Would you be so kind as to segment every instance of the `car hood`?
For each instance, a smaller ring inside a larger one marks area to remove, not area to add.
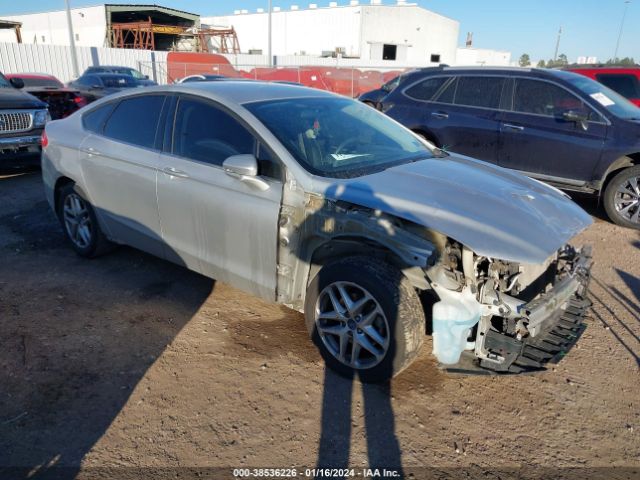
[[[46,104],[42,102],[33,96],[25,92],[12,87],[0,87],[0,108],[5,109],[40,108],[46,108]]]
[[[318,186],[326,198],[348,202],[382,211],[442,233],[470,248],[478,255],[525,263],[542,263],[570,239],[592,223],[590,216],[559,190],[517,173],[466,157],[453,155],[443,158],[433,158],[390,168],[381,172],[348,180],[335,180],[325,179]]]

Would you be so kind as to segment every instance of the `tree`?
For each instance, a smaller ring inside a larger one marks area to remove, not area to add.
[[[526,67],[531,65],[530,57],[529,54],[525,53],[523,53],[520,58],[519,61],[519,65],[522,67]]]
[[[617,58],[609,59],[606,63],[606,65],[615,66],[635,66],[635,62],[633,58],[627,57],[621,59],[616,57]]]
[[[540,60],[537,64],[537,68],[546,68],[546,65],[544,60]]]
[[[567,56],[564,54],[560,54],[557,59],[551,59],[547,62],[546,67],[549,68],[557,68],[566,66],[569,64]]]

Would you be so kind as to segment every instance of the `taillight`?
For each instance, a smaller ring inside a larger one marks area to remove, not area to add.
[[[41,145],[44,149],[45,148],[48,146],[48,136],[47,138],[46,130],[43,130],[41,137]]]
[[[87,99],[82,96],[75,96],[73,100],[74,102],[77,106],[79,108],[83,107],[87,105]]]

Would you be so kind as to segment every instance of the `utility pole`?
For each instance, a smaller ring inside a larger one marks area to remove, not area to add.
[[[630,5],[630,0],[625,0],[624,4],[625,4],[622,18],[620,26],[619,33],[617,41],[614,55],[613,60],[617,59],[619,46],[621,39],[623,31],[624,24],[626,17],[629,3]]]
[[[272,44],[272,0],[268,0],[268,51],[269,63],[269,67],[273,67]]]
[[[75,43],[75,38],[72,23],[71,13],[70,9],[69,0],[65,0],[66,6],[66,11],[71,52],[72,63],[74,76],[75,78],[79,78],[79,72],[77,55]]]
[[[554,61],[556,61],[558,57],[558,54],[559,48],[562,32],[562,26],[560,26],[558,33],[557,39],[554,56]]]

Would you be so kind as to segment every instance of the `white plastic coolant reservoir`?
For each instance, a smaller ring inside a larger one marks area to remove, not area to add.
[[[451,365],[458,363],[461,353],[465,350],[470,329],[480,321],[480,305],[469,289],[465,289],[461,292],[457,292],[438,287],[436,291],[441,300],[433,305],[433,353],[441,364]]]

